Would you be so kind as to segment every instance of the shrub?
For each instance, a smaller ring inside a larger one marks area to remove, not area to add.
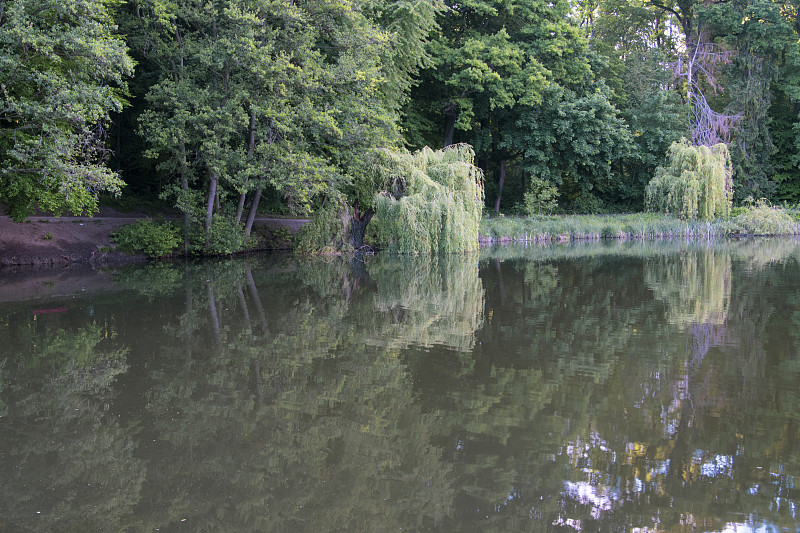
[[[747,207],[735,218],[735,222],[748,232],[757,235],[789,235],[798,233],[799,225],[785,210],[771,206],[766,199],[761,199],[754,205]]]
[[[213,214],[212,223],[208,231],[200,231],[192,236],[192,251],[204,255],[230,255],[245,250],[253,245],[255,241],[255,237],[245,236],[242,224],[220,214]]]
[[[171,254],[182,245],[182,230],[170,222],[164,221],[157,221],[147,218],[121,227],[111,235],[112,242],[116,243],[121,251],[132,253],[142,252],[151,257],[159,257]]]
[[[545,179],[533,177],[528,191],[524,194],[524,202],[525,212],[530,216],[534,216],[549,215],[558,205],[557,199],[559,195],[557,188]]]

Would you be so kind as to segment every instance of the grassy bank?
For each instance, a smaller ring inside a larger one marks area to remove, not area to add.
[[[777,208],[761,206],[739,210],[734,217],[709,221],[687,221],[667,215],[648,213],[617,215],[584,215],[529,217],[507,217],[483,218],[479,230],[480,238],[483,243],[502,242],[564,242],[577,240],[626,239],[655,239],[681,237],[697,238],[702,237],[708,238],[737,235],[800,235],[800,225],[798,212]]]

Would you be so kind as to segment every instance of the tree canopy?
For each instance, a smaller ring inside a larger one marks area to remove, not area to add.
[[[119,175],[104,164],[107,157],[104,141],[111,114],[122,110],[127,77],[133,73],[133,61],[128,55],[124,38],[119,35],[107,2],[100,0],[78,0],[66,3],[52,0],[1,0],[0,5],[0,201],[6,204],[15,220],[20,220],[38,208],[58,214],[64,211],[93,213],[96,209],[98,193],[106,191],[117,194],[123,185]]]
[[[671,145],[685,137],[695,145],[727,144],[731,156],[734,203],[748,199],[800,200],[800,93],[797,89],[800,57],[797,1],[605,0],[376,0],[217,0],[213,2],[146,0],[122,3],[81,0],[66,6],[49,1],[5,0],[0,1],[0,199],[17,220],[38,209],[57,213],[95,210],[99,193],[118,194],[126,180],[132,193],[159,197],[184,213],[185,248],[212,253],[246,245],[258,210],[304,215],[345,210],[359,235],[375,213],[375,195],[387,189],[373,171],[376,154],[468,143],[485,178],[485,208],[521,214],[532,191],[546,191],[561,212],[632,211],[645,207],[645,190]]]

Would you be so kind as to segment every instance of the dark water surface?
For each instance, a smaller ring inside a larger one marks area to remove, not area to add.
[[[797,531],[800,471],[800,243],[778,239],[708,244],[623,243],[484,250],[480,255],[425,258],[368,257],[303,260],[280,256],[174,266],[156,265],[27,283],[21,274],[0,274],[0,531],[370,532],[375,531]]]

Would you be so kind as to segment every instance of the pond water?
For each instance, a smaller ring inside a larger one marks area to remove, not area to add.
[[[481,254],[426,258],[377,256],[307,260],[278,256],[178,265],[152,265],[102,273],[0,274],[0,530],[5,531],[590,531],[797,531],[800,471],[800,244],[792,240],[767,239],[713,243],[621,243],[482,250]]]

